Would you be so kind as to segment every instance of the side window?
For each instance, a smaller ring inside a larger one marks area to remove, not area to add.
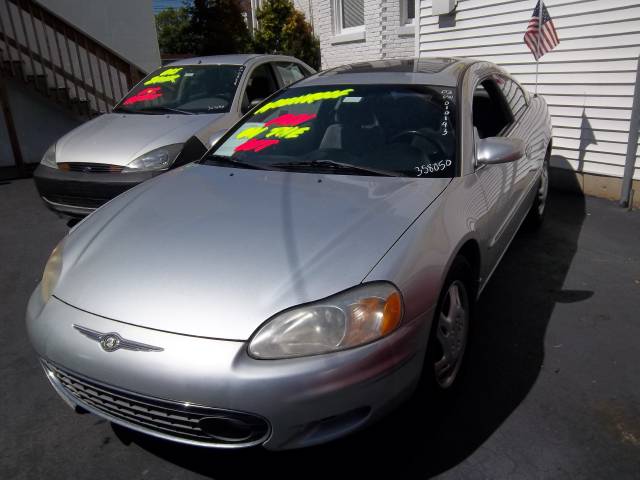
[[[527,106],[524,93],[518,84],[509,78],[504,76],[499,76],[495,75],[494,79],[496,83],[501,90],[515,119],[518,119]]]
[[[289,86],[291,84],[307,76],[305,71],[297,64],[292,62],[276,62],[274,66],[281,78],[283,82],[283,87]]]
[[[251,108],[252,101],[255,105],[255,103],[264,99],[279,89],[270,65],[265,63],[255,68],[249,78],[245,92],[242,101],[242,108],[243,114]]]
[[[473,125],[478,131],[480,138],[485,138],[493,136],[498,136],[513,120],[513,116],[500,88],[495,81],[489,78],[481,82],[476,88],[473,98]]]

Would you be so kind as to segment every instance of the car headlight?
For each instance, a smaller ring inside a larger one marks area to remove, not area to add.
[[[260,359],[273,359],[303,356],[334,352],[369,343],[393,332],[401,322],[403,311],[401,294],[391,283],[377,282],[357,287],[316,302],[291,309],[278,314],[270,320],[257,331],[250,342],[248,350],[251,356]]]
[[[41,283],[41,297],[43,302],[46,303],[50,298],[60,276],[62,268],[62,259],[64,239],[55,247],[50,256],[45,267]]]
[[[175,160],[177,156],[183,148],[183,143],[169,145],[155,149],[138,157],[123,168],[122,172],[134,172],[147,171],[164,170],[169,168]]]
[[[56,160],[56,153],[55,142],[47,150],[43,156],[40,163],[48,167],[57,169],[58,167]]]

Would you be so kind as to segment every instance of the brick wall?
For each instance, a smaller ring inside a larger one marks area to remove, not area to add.
[[[415,38],[412,27],[405,26],[401,24],[401,8],[399,0],[394,0],[386,2],[382,2],[381,16],[383,33],[382,34],[382,45],[381,49],[383,58],[406,58],[415,56]]]
[[[364,38],[346,42],[342,41],[339,35],[335,35],[334,29],[332,0],[311,0],[311,15],[313,19],[314,29],[320,40],[322,69],[330,68],[347,63],[388,58],[413,57],[415,48],[415,38],[413,34],[401,30],[400,0],[365,0],[364,6],[365,22],[365,29]]]

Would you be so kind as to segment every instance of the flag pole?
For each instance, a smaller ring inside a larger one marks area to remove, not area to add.
[[[538,8],[539,12],[538,19],[538,30],[536,52],[536,64],[535,87],[535,96],[539,95],[538,94],[538,75],[539,69],[540,47],[540,41],[542,33],[541,29],[542,25],[543,7],[542,0],[538,0]]]
[[[535,92],[534,96],[538,96],[538,75],[539,63],[537,58],[536,60],[536,64],[535,81]],[[538,41],[539,43],[539,40]]]

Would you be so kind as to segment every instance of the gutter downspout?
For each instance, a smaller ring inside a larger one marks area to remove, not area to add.
[[[619,204],[623,207],[628,207],[631,200],[631,194],[633,178],[635,167],[640,125],[640,56],[639,54],[637,66],[633,102],[629,131],[624,172]]]

